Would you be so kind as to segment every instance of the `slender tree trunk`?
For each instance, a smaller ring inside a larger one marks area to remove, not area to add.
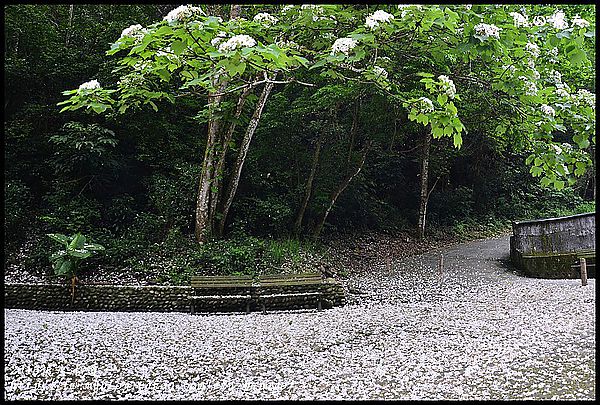
[[[230,208],[238,186],[242,170],[252,138],[258,125],[264,107],[267,101],[269,95],[274,85],[272,82],[266,82],[258,101],[253,115],[249,123],[242,141],[234,169],[231,175],[231,179],[228,186],[220,219],[218,229],[218,234],[222,235],[223,233],[228,213]],[[274,80],[275,76],[269,79]]]
[[[222,195],[222,187],[226,157],[227,152],[236,127],[236,121],[240,118],[244,105],[251,90],[251,87],[246,87],[239,96],[234,117],[234,121],[230,123],[227,132],[221,140],[221,146],[217,158],[213,186],[211,187],[210,202],[210,216],[209,220],[215,236],[218,237],[222,236],[220,233],[221,229],[218,223],[219,218],[216,218]]]
[[[218,137],[218,133],[220,125],[217,120],[211,119],[208,123],[208,133],[207,140],[200,178],[196,207],[195,234],[196,240],[200,243],[204,243],[211,236],[210,221],[211,214],[210,211],[210,200],[211,188],[214,178],[214,160]],[[219,105],[222,100],[221,96],[216,96],[209,95],[209,102],[215,106]],[[221,86],[220,93],[224,88],[226,86]]]
[[[306,209],[312,193],[313,183],[315,176],[320,154],[322,143],[324,139],[324,133],[321,133],[318,139],[312,161],[311,168],[305,187],[305,191],[303,199],[298,213],[296,219],[294,226],[294,232],[297,236],[299,235],[304,215]]]
[[[215,175],[215,161],[219,138],[220,122],[212,117],[208,123],[208,131],[206,147],[201,171],[196,205],[195,232],[195,237],[198,243],[205,243],[212,234],[211,224],[214,213],[211,213],[210,197]],[[218,87],[217,94],[209,92],[208,99],[209,108],[214,109],[219,109],[224,96],[222,94],[227,87],[228,83],[226,80]],[[230,12],[230,19],[238,17],[240,12],[241,6],[232,4]],[[214,84],[217,85],[217,79],[215,78]]]
[[[73,18],[74,6],[72,3],[69,7],[69,21],[68,28],[66,33],[65,42],[65,46],[66,48],[69,44],[70,34],[71,36]]]
[[[325,222],[335,203],[338,198],[341,194],[347,187],[355,176],[358,175],[364,165],[368,151],[370,147],[370,142],[365,145],[362,155],[361,160],[359,164],[354,172],[345,177],[338,187],[332,194],[328,205],[325,211],[317,223],[315,227],[313,232],[312,237],[316,239],[320,234]]]
[[[421,173],[420,171],[421,181],[420,197],[418,219],[417,235],[419,239],[423,239],[425,235],[426,218],[426,214],[428,198],[428,186],[429,164],[429,160],[431,141],[431,132],[428,128],[424,137],[421,155]]]

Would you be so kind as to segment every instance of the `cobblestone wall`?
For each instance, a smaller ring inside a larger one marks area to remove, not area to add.
[[[44,310],[91,311],[190,312],[189,296],[194,294],[193,288],[186,286],[125,286],[103,285],[77,285],[72,303],[70,285],[32,284],[15,284],[4,284],[5,295],[4,304],[6,308],[14,308]],[[333,279],[328,279],[318,287],[323,295],[323,308],[345,305],[344,291],[341,284]],[[215,299],[196,306],[195,312],[212,311],[243,311],[245,307],[243,301],[221,300]],[[285,309],[316,308],[316,299],[303,297],[286,297],[274,301],[268,308],[273,309]],[[293,292],[301,292],[306,291],[307,286],[288,286],[263,288],[263,293],[276,294],[284,291]],[[223,291],[213,290],[204,290],[201,294],[218,295]],[[251,311],[259,309],[253,299]],[[256,294],[257,290],[253,287],[252,294]]]

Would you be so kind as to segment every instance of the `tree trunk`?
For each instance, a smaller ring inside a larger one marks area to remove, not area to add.
[[[74,6],[72,3],[69,7],[69,21],[68,28],[66,33],[65,42],[65,47],[68,47],[69,43],[72,27],[73,18]]]
[[[198,243],[205,243],[212,234],[211,224],[214,213],[211,213],[211,206],[210,202],[211,192],[211,186],[213,185],[215,174],[215,162],[216,150],[219,138],[220,122],[212,117],[208,123],[208,131],[206,147],[201,171],[196,205],[195,232],[195,237]],[[228,83],[226,80],[218,87],[217,94],[209,92],[208,99],[208,103],[210,107],[215,109],[219,107],[224,97],[222,94],[227,87]],[[232,4],[230,12],[230,19],[238,17],[241,6]],[[217,79],[215,78],[214,84],[217,85]]]
[[[429,160],[431,141],[431,131],[427,130],[424,137],[421,155],[421,170],[420,174],[421,178],[420,201],[419,205],[418,222],[417,233],[418,239],[422,240],[425,235],[426,217],[426,213],[428,198],[428,186],[429,164]]]
[[[316,172],[317,167],[322,144],[324,137],[323,132],[318,139],[311,166],[311,169],[305,187],[305,191],[303,199],[294,226],[294,232],[297,237],[300,233],[300,231],[304,215],[306,209],[312,193],[313,183]]]
[[[211,228],[214,232],[214,236],[218,237],[222,236],[220,233],[220,227],[217,225],[220,218],[216,218],[222,195],[222,187],[226,157],[227,152],[236,127],[236,122],[232,121],[229,126],[227,132],[221,140],[221,145],[216,163],[213,186],[211,187],[210,202],[210,216],[209,220],[211,224]],[[252,88],[247,86],[239,96],[234,116],[234,120],[238,120],[240,117],[246,100]]]
[[[195,232],[195,236],[198,243],[205,243],[211,235],[210,222],[211,213],[210,212],[210,200],[211,188],[214,178],[214,157],[218,139],[219,121],[212,119],[208,123],[208,133],[207,140],[200,178],[196,207]],[[222,97],[209,95],[209,103],[220,104]],[[223,85],[220,89],[224,89]]]
[[[330,202],[325,211],[316,225],[312,235],[314,239],[318,238],[326,220],[334,205],[337,199],[341,194],[347,187],[355,176],[358,175],[364,165],[368,151],[370,147],[370,141],[365,146],[362,155],[361,160],[356,170],[345,178],[343,180],[338,187],[332,194],[331,197]]]
[[[228,186],[219,224],[218,229],[218,234],[222,235],[224,230],[226,219],[238,186],[244,162],[253,136],[257,127],[262,114],[263,109],[270,93],[274,85],[272,82],[267,82],[264,87],[258,101],[253,115],[249,123],[242,141],[234,169],[231,175],[231,179]],[[274,80],[275,76],[269,79]]]

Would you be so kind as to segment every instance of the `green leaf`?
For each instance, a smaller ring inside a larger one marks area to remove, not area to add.
[[[462,144],[462,138],[460,134],[458,132],[454,134],[453,141],[454,145],[456,148],[460,148]]]
[[[180,40],[176,40],[171,44],[171,48],[176,55],[178,56],[186,49],[187,45],[187,44]]]
[[[79,233],[77,233],[70,242],[68,246],[68,249],[77,249],[82,248],[86,241],[86,237]]]
[[[67,244],[70,242],[70,238],[65,235],[61,234],[54,233],[52,234],[47,234],[47,236],[54,240],[58,242],[66,245]]]
[[[438,139],[442,137],[444,132],[442,127],[437,126],[432,128],[432,133],[434,137],[434,138]]]
[[[440,94],[437,96],[437,100],[440,105],[443,106],[445,105],[448,99],[448,98],[447,94],[443,93],[445,94]]]
[[[530,173],[531,173],[533,177],[537,177],[541,175],[543,172],[542,168],[538,166],[534,166],[530,168]]]
[[[565,185],[565,182],[560,180],[556,180],[555,179],[554,184],[555,189],[559,191],[563,189]]]

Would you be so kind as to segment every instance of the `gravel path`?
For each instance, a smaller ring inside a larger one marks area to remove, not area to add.
[[[5,309],[5,400],[133,399],[138,400],[283,399],[595,399],[595,279],[583,288],[578,280],[542,280],[519,277],[497,259],[507,258],[508,240],[507,236],[463,244],[374,268],[369,274],[357,275],[347,281],[351,293],[348,306],[322,311],[296,311],[242,315],[191,315],[178,313],[153,313],[51,312]],[[438,253],[444,254],[443,279],[437,273]]]

